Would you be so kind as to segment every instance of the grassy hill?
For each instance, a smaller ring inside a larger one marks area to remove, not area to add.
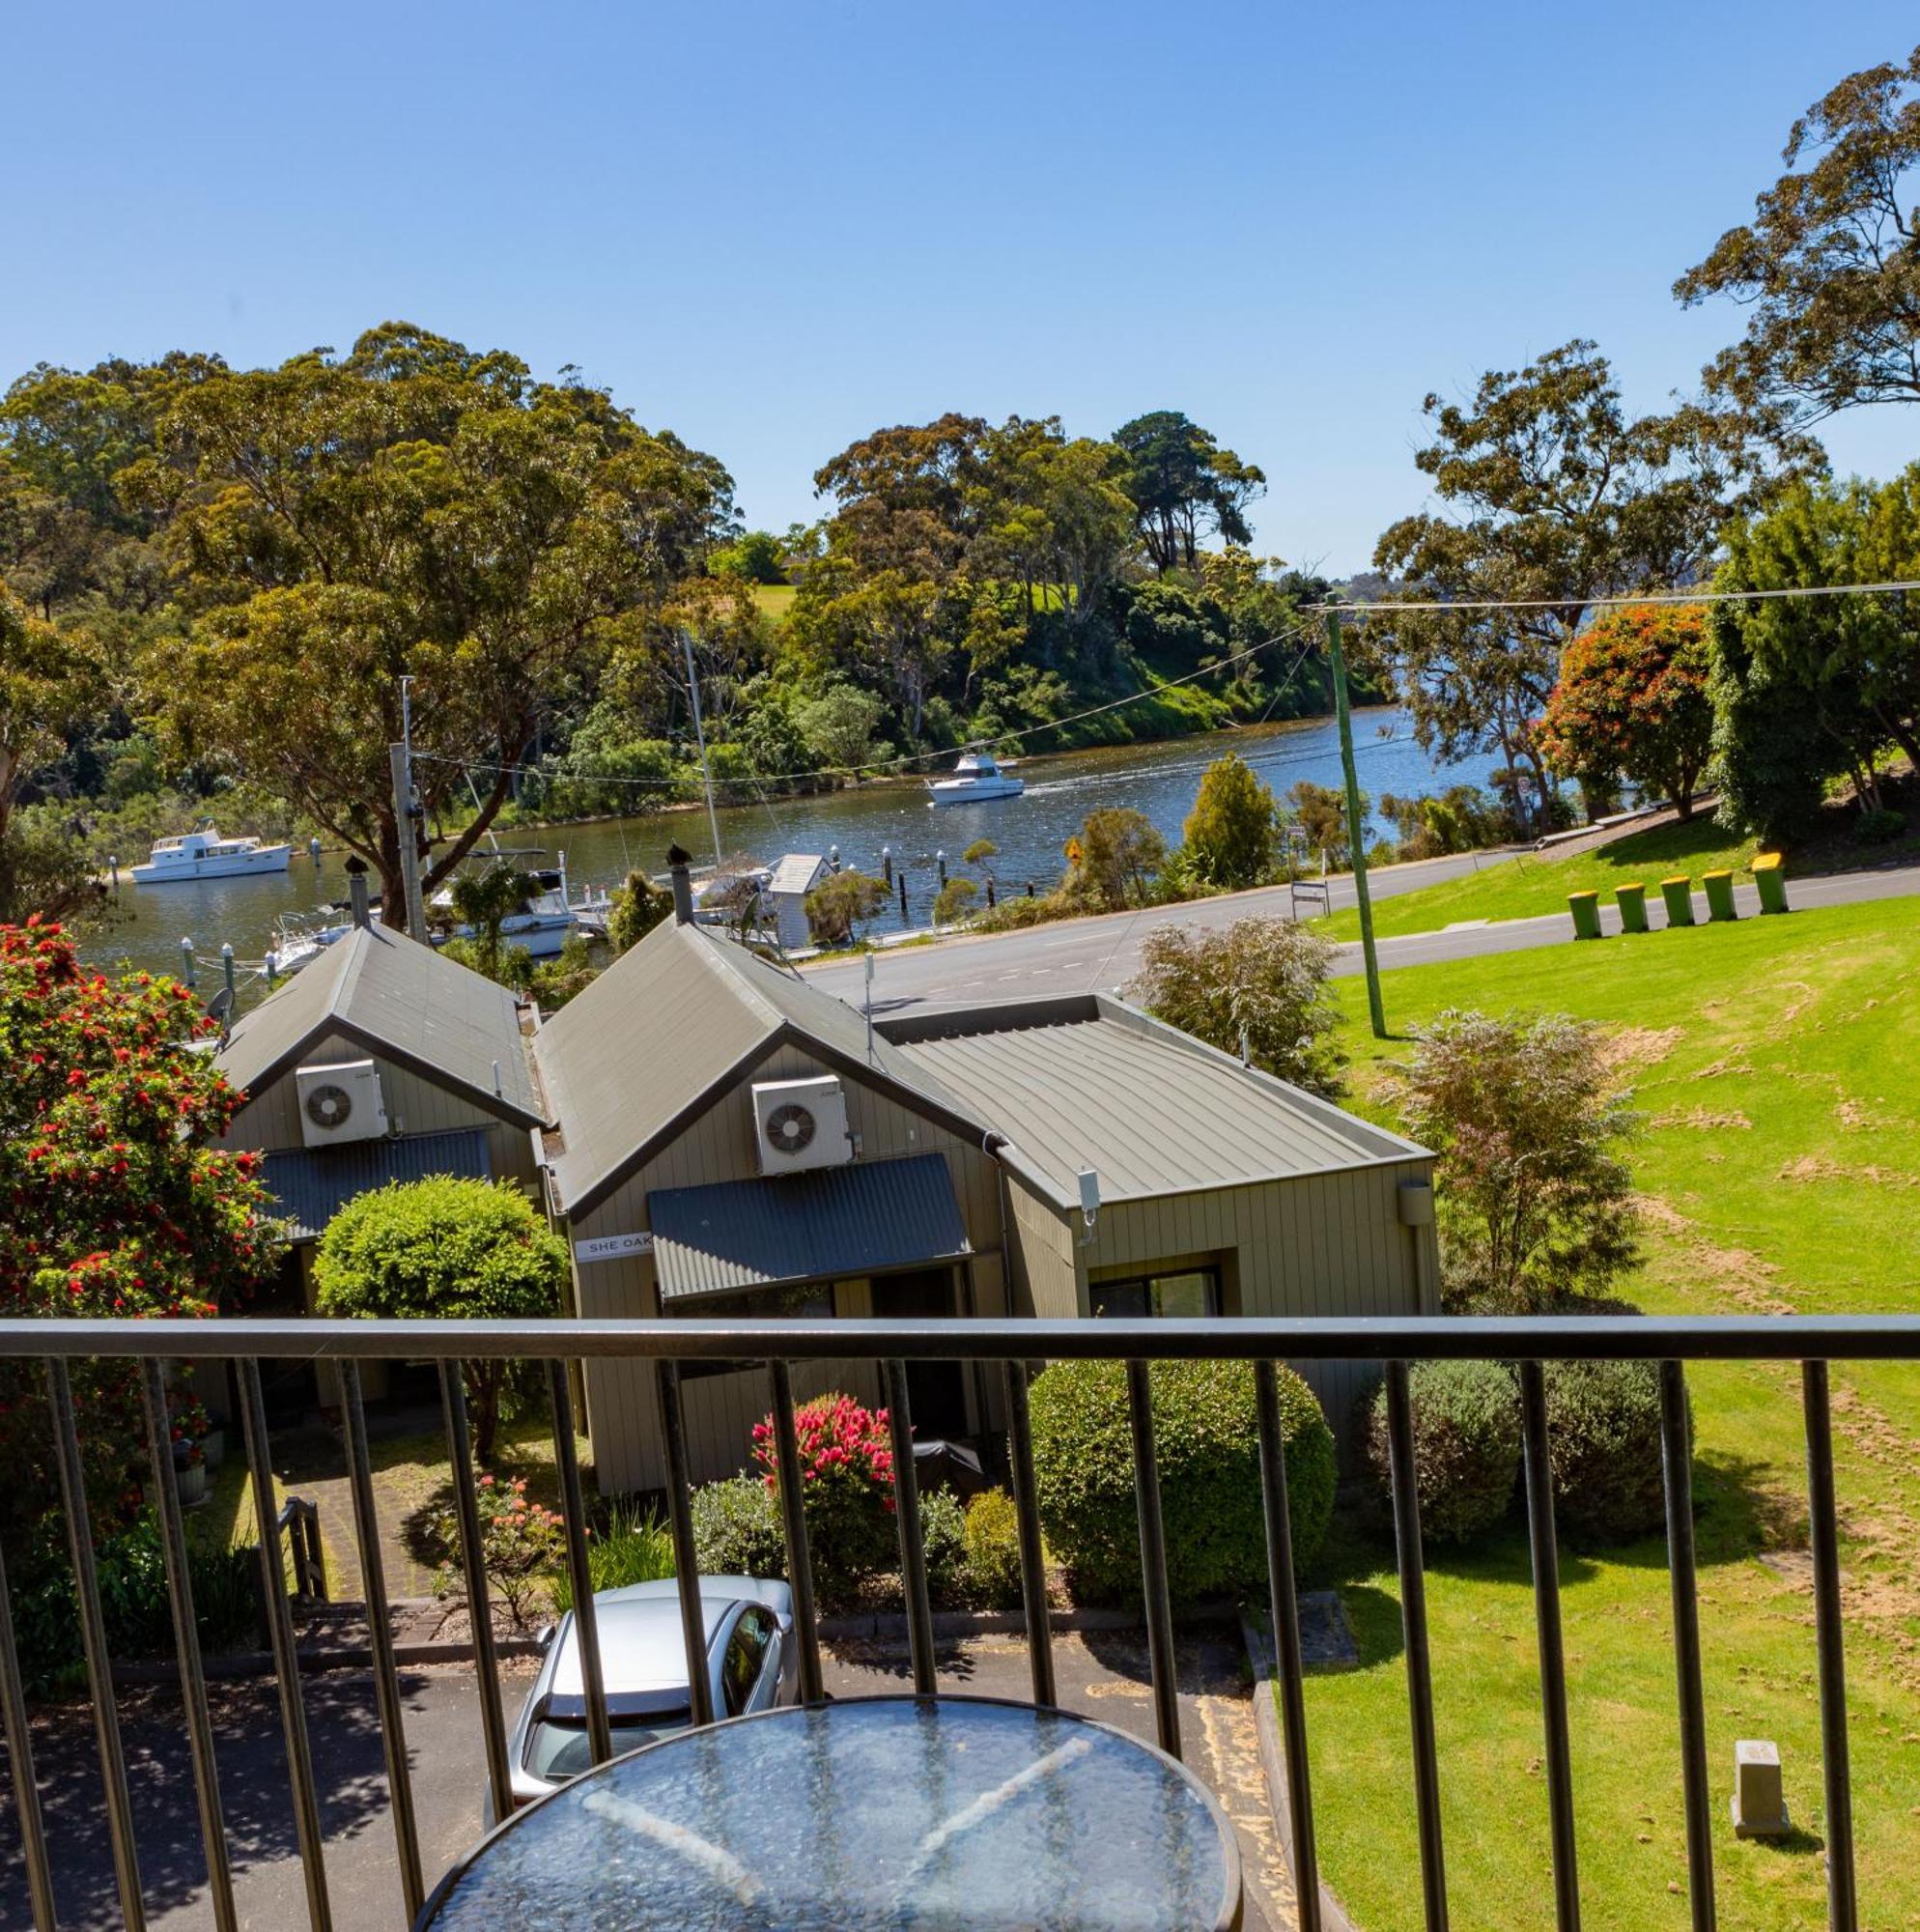
[[[1616,1028],[1623,1075],[1648,1119],[1635,1165],[1645,1199],[1646,1265],[1626,1293],[1651,1312],[1920,1311],[1920,926],[1908,902],[1891,901],[1563,949],[1545,973],[1539,952],[1393,972],[1384,980],[1390,1025],[1402,1031],[1451,1005],[1511,1012],[1549,1007]],[[1819,1736],[1798,1376],[1791,1365],[1693,1368],[1701,1603],[1720,1922],[1750,1932],[1779,1932],[1824,1922]],[[1835,1364],[1832,1385],[1849,1634],[1849,1687],[1863,1924],[1920,1923],[1920,1376],[1909,1366]],[[1688,1923],[1665,1547],[1656,1539],[1620,1550],[1562,1554],[1582,1889],[1590,1928],[1680,1928]],[[1553,1921],[1531,1590],[1524,1527],[1517,1516],[1504,1533],[1465,1553],[1433,1552],[1427,1570],[1451,1896],[1456,1927],[1547,1932]],[[1389,1542],[1347,1526],[1326,1559],[1361,1642],[1362,1668],[1311,1680],[1312,1766],[1327,1877],[1369,1932],[1416,1932],[1421,1913],[1397,1583]],[[1779,1741],[1796,1835],[1781,1844],[1736,1841],[1726,1815],[1736,1737]],[[1380,1112],[1380,1068],[1406,1044],[1369,1039],[1359,982],[1341,983],[1360,1104]]]

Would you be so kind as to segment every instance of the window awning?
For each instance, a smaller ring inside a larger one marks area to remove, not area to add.
[[[924,1154],[779,1177],[655,1191],[647,1197],[657,1281],[663,1304],[680,1298],[875,1273],[957,1260],[971,1249],[944,1155]]]
[[[397,1138],[377,1138],[326,1148],[277,1151],[265,1155],[261,1178],[282,1215],[291,1221],[290,1238],[296,1242],[317,1240],[339,1208],[359,1195],[395,1180],[410,1181],[438,1175],[486,1179],[491,1175],[488,1129],[481,1127]]]

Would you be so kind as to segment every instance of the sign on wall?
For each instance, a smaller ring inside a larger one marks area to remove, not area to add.
[[[579,1240],[573,1244],[576,1262],[586,1264],[652,1253],[654,1236],[649,1232],[637,1232]]]

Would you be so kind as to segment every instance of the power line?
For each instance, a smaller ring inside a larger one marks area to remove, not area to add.
[[[1303,637],[1307,639],[1285,677],[1290,679],[1313,644],[1314,633],[1305,622],[1185,674],[1059,719],[1038,723],[979,740],[990,747],[1017,742],[1046,731],[1054,731],[1146,699],[1215,673],[1273,646]],[[856,766],[823,768],[788,774],[753,774],[756,784],[795,782],[812,779],[857,777],[937,761],[950,755],[950,750],[936,750]],[[566,779],[548,768],[516,763],[491,762],[415,752],[414,762],[436,762],[471,771]],[[648,779],[592,775],[580,777],[579,782],[646,788],[681,789],[686,781],[680,779]]]
[[[1675,605],[1751,602],[1877,594],[1920,590],[1920,581],[1897,581],[1858,584],[1795,586],[1736,591],[1691,590],[1654,591],[1586,597],[1576,596],[1533,599],[1427,601],[1387,599],[1365,603],[1331,603],[1321,608],[1363,616],[1396,611],[1451,613],[1528,610],[1579,610],[1644,605]]]

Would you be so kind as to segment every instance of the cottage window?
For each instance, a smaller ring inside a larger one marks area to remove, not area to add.
[[[1218,1316],[1221,1304],[1219,1269],[1208,1267],[1089,1284],[1092,1314],[1097,1318],[1191,1318]]]

